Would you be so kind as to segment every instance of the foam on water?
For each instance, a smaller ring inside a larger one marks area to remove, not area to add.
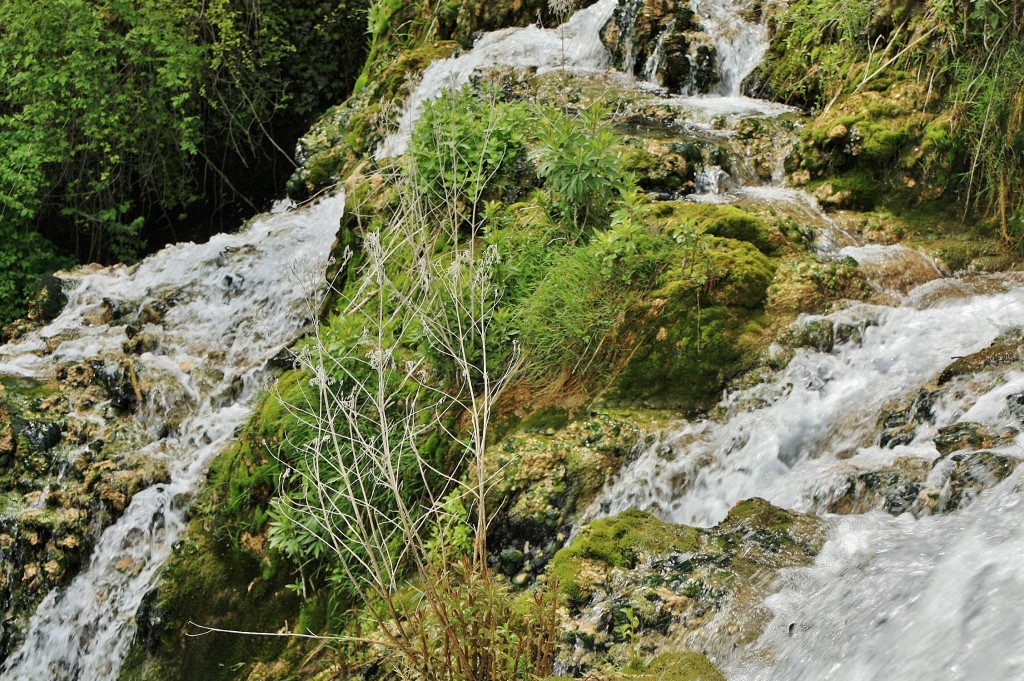
[[[134,267],[119,266],[72,272],[68,304],[56,320],[27,339],[0,347],[0,372],[44,378],[51,376],[59,363],[97,359],[105,362],[120,355],[126,328],[115,321],[97,322],[104,307],[136,311],[157,300],[169,305],[159,329],[157,347],[134,360],[141,381],[153,385],[137,415],[142,429],[154,436],[141,451],[169,463],[171,480],[136,493],[121,518],[101,535],[86,569],[63,590],[50,592],[31,620],[23,646],[6,661],[0,672],[7,680],[61,679],[91,681],[115,680],[135,630],[134,615],[186,525],[185,514],[191,495],[200,484],[206,464],[227,445],[250,412],[251,401],[262,391],[267,362],[295,339],[309,319],[311,300],[322,286],[323,268],[345,204],[340,193],[308,208],[257,217],[238,233],[217,235],[205,244],[173,244]],[[186,415],[174,433],[159,438],[161,416],[170,407],[184,408]]]

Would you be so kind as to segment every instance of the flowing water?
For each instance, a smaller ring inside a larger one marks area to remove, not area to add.
[[[578,72],[603,71],[610,65],[610,58],[598,35],[601,28],[609,20],[616,5],[616,0],[599,0],[595,5],[575,13],[562,26],[546,29],[533,25],[490,32],[479,39],[471,50],[459,56],[434,62],[427,68],[406,102],[397,131],[388,137],[377,152],[377,159],[400,155],[405,152],[414,126],[425,103],[438,97],[443,91],[457,89],[469,81],[471,76],[496,67],[510,67],[520,69],[535,69],[538,74],[560,68]]]
[[[93,681],[116,679],[122,659],[134,636],[134,615],[185,526],[187,503],[202,479],[205,465],[229,443],[265,385],[268,361],[283,351],[309,322],[310,304],[321,284],[324,262],[337,230],[345,199],[339,194],[310,207],[258,217],[236,234],[219,234],[203,245],[181,244],[168,247],[134,267],[117,266],[70,275],[67,306],[56,320],[26,340],[0,347],[0,372],[40,378],[52,377],[57,364],[94,359],[105,362],[122,354],[126,326],[114,320],[96,323],[98,309],[138,310],[156,301],[173,301],[159,326],[157,347],[134,360],[141,383],[154,386],[137,413],[141,428],[155,436],[141,450],[170,466],[170,481],[136,493],[121,518],[101,534],[87,568],[65,588],[49,594],[31,620],[23,646],[0,668],[0,677],[11,680],[74,679]],[[163,413],[171,408],[185,411],[180,426],[161,438]]]

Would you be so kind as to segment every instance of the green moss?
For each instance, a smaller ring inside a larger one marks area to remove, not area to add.
[[[396,100],[409,76],[420,72],[433,61],[450,56],[455,44],[442,42],[429,44],[390,55],[383,49],[376,50],[368,59],[366,68],[371,75],[365,87],[359,88],[348,100],[324,113],[298,142],[300,167],[288,181],[288,195],[295,199],[303,199],[326,187],[346,178],[383,138],[381,124],[382,104]]]
[[[570,546],[559,551],[550,562],[549,574],[572,605],[581,605],[593,591],[594,587],[584,574],[587,563],[598,563],[608,567],[633,569],[644,553],[660,554],[673,551],[692,552],[698,549],[698,532],[693,528],[664,522],[647,513],[637,510],[628,510],[614,517],[598,519],[584,528]]]
[[[666,233],[672,234],[684,229],[691,229],[704,234],[751,243],[763,253],[771,254],[780,246],[784,239],[780,232],[760,219],[737,207],[722,204],[680,202],[665,202],[658,205],[654,214],[660,229]]]
[[[725,677],[711,662],[705,655],[692,651],[663,653],[652,660],[640,676],[646,678],[655,678],[661,681],[726,681]]]
[[[772,262],[748,243],[727,239],[710,238],[706,252],[709,263],[707,279],[703,284],[676,271],[665,286],[627,310],[613,344],[623,359],[612,363],[620,367],[611,385],[611,398],[627,402],[639,399],[658,406],[672,406],[690,409],[706,407],[716,399],[725,383],[751,362],[765,321],[763,305],[774,267]]]
[[[545,407],[531,414],[522,422],[521,427],[524,432],[531,433],[544,433],[550,429],[559,430],[565,427],[569,421],[569,413],[567,409],[555,407]]]
[[[215,542],[201,521],[193,521],[188,536],[166,567],[154,602],[146,608],[149,617],[140,622],[139,645],[135,646],[119,678],[123,681],[151,681],[170,678],[224,680],[237,678],[255,662],[277,658],[285,648],[286,638],[213,633],[195,637],[184,636],[187,631],[196,631],[187,623],[194,622],[207,626],[246,631],[275,632],[296,619],[299,611],[299,599],[295,593],[286,589],[280,578],[268,581],[262,578],[262,565],[250,556],[224,548]]]
[[[782,532],[788,532],[796,517],[794,513],[774,506],[764,499],[755,497],[737,503],[730,510],[726,518],[718,527],[724,531],[731,531],[742,525],[755,529]]]

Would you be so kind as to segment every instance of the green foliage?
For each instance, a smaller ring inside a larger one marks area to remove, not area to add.
[[[208,174],[220,178],[212,208],[239,195],[237,166],[251,166],[290,129],[320,110],[322,98],[336,97],[346,90],[357,67],[339,56],[358,57],[362,43],[346,39],[365,2],[333,0],[302,8],[283,0],[72,0],[56,3],[8,0],[0,4],[0,183],[0,216],[5,224],[38,229],[83,260],[132,259],[146,247],[143,228],[176,225],[182,213],[213,183],[203,177]]]
[[[486,190],[491,192],[507,183],[508,176],[523,172],[527,134],[531,127],[531,113],[523,104],[500,102],[494,90],[475,91],[470,84],[455,92],[445,91],[440,97],[427,103],[413,133],[411,143],[411,165],[416,187],[426,202],[428,214],[435,213],[438,207],[455,208],[474,228],[479,221],[477,214]]]
[[[638,678],[649,678],[661,681],[726,681],[724,676],[710,661],[704,654],[692,651],[660,653],[638,674]]]
[[[157,194],[169,204],[185,202],[190,192],[184,169],[199,140],[199,117],[190,100],[198,96],[203,63],[201,48],[192,42],[174,7],[154,0],[138,3],[71,0],[62,4],[12,1],[0,4],[0,80],[7,85],[0,93],[0,197],[3,211],[29,225],[57,192],[57,209],[93,242],[85,253],[93,257],[111,252],[115,257],[131,257],[142,244],[138,242],[139,222],[124,199],[141,194]]]
[[[586,227],[599,227],[606,224],[613,203],[622,191],[631,189],[632,181],[622,169],[618,158],[611,150],[620,143],[619,137],[602,121],[610,109],[594,103],[573,116],[551,108],[541,118],[540,137],[532,153],[537,166],[537,174],[544,179],[546,188],[553,196],[564,220],[576,236],[582,235]]]
[[[964,176],[966,199],[984,212],[998,217],[1004,238],[1019,246],[1024,238],[1024,83],[1024,46],[1018,36],[1001,34],[992,41],[998,45],[980,53],[961,56],[952,65],[953,80],[958,84],[954,92],[955,130],[968,156],[967,170]],[[978,3],[978,8],[987,7],[989,3]],[[987,15],[994,21],[998,14]],[[997,50],[999,58],[992,58]]]
[[[27,302],[35,292],[39,281],[56,270],[71,264],[69,260],[56,254],[53,245],[37,233],[16,231],[0,220],[0,270],[3,274],[0,278],[0,326],[23,316],[27,311]]]
[[[608,235],[588,245],[577,247],[565,254],[550,269],[547,276],[517,312],[517,324],[528,362],[529,373],[538,379],[564,368],[572,372],[587,369],[595,358],[606,336],[640,292],[658,285],[657,274],[668,265],[674,244],[666,238],[659,239],[637,233],[631,228],[609,230]]]
[[[828,102],[846,85],[846,77],[852,64],[867,52],[867,44],[864,38],[869,23],[876,10],[877,0],[854,0],[842,3],[818,0],[797,0],[788,5],[779,20],[778,39],[772,41],[764,71],[774,92],[784,95],[784,100],[810,108]]]

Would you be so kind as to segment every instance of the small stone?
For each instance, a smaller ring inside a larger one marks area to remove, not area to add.
[[[953,452],[965,449],[970,450],[976,450],[1012,444],[1019,431],[1013,428],[1006,428],[998,429],[982,424],[970,422],[962,422],[940,428],[934,439],[934,443],[938,452],[944,456]]]
[[[529,573],[525,572],[521,572],[513,578],[513,584],[517,586],[525,586],[531,577]]]
[[[837,141],[846,138],[849,133],[848,128],[842,124],[837,124],[831,128],[828,134],[829,141]]]
[[[39,573],[39,565],[36,563],[30,563],[25,566],[23,571],[21,580],[24,584],[29,585],[33,582],[36,581]]]
[[[57,546],[69,550],[76,550],[80,545],[80,541],[78,537],[74,535],[69,535],[57,541]]]
[[[131,569],[134,564],[133,559],[129,556],[125,556],[116,562],[114,566],[117,571],[124,573],[128,573]]]
[[[809,170],[799,170],[791,173],[790,179],[793,186],[805,186],[810,182],[811,176]]]

